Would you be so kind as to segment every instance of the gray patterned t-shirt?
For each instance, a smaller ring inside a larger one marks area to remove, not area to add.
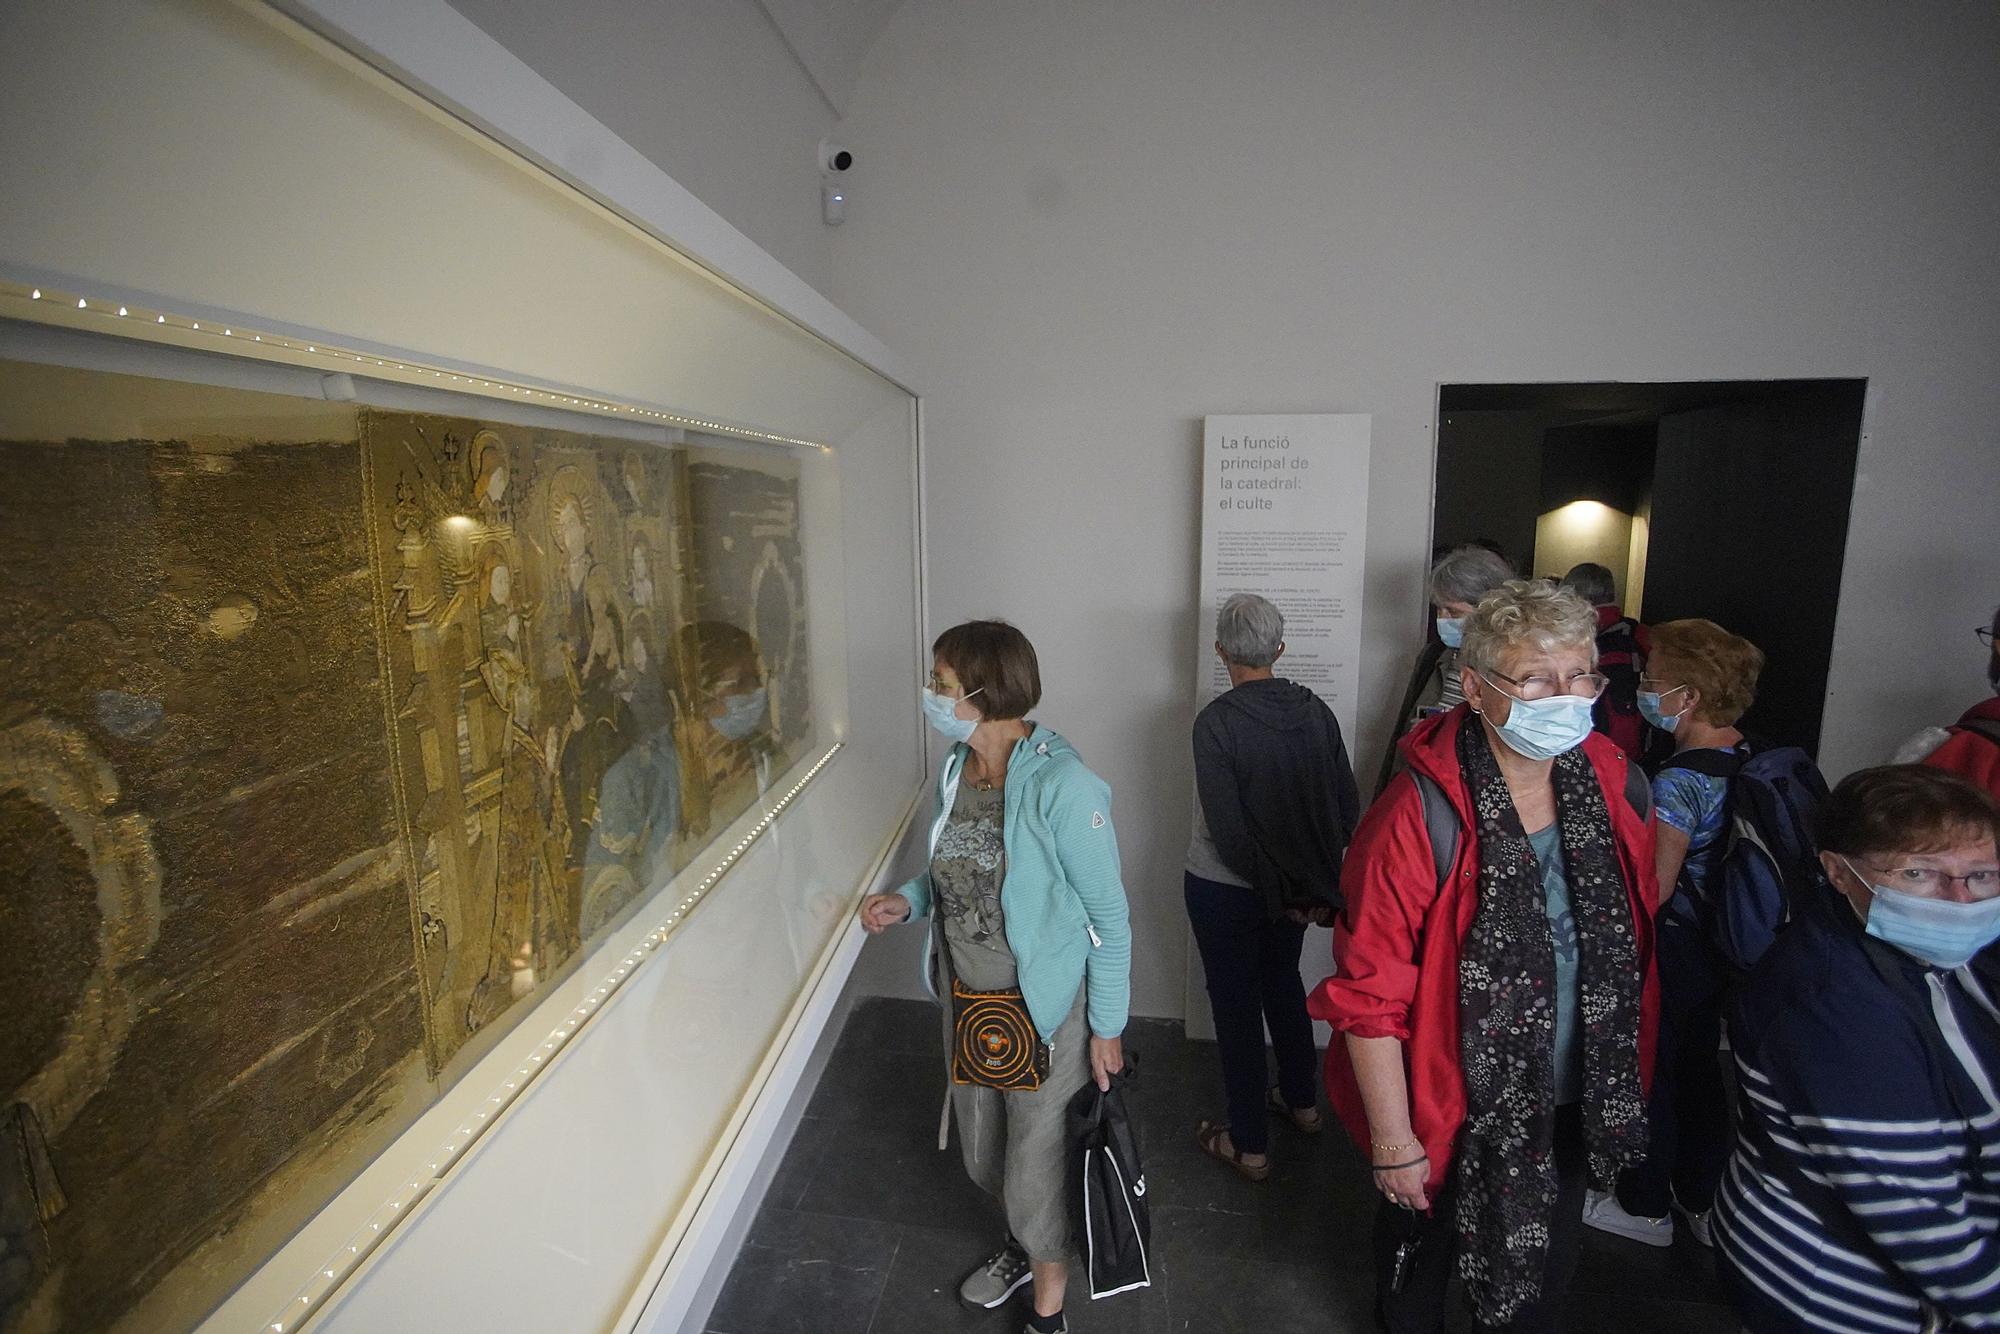
[[[1017,985],[1015,961],[1005,935],[1000,893],[1005,874],[1004,831],[1004,789],[983,792],[967,781],[961,783],[945,826],[934,849],[930,873],[954,974],[973,990],[997,990]]]

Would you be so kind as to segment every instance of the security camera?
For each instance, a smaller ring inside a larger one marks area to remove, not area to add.
[[[855,154],[845,147],[822,139],[819,148],[820,168],[828,174],[835,175],[843,174],[851,170],[855,162]]]

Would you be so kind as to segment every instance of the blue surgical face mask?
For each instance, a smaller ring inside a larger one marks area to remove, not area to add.
[[[1460,617],[1454,618],[1436,617],[1434,623],[1439,639],[1448,649],[1459,649],[1463,644],[1464,618]]]
[[[1865,933],[1899,949],[1926,964],[1947,970],[1961,967],[2000,936],[2000,898],[1964,902],[1913,895],[1868,881],[1846,857],[1841,858],[1851,873],[1869,889],[1873,897],[1865,921]]]
[[[1592,730],[1594,700],[1576,695],[1562,694],[1539,700],[1525,700],[1510,696],[1511,708],[1506,722],[1495,725],[1503,740],[1520,755],[1533,760],[1551,760],[1581,744]],[[1498,686],[1487,680],[1488,687],[1505,694]]]
[[[741,741],[750,735],[762,723],[767,707],[767,691],[763,686],[751,691],[724,697],[724,714],[709,720],[716,731],[731,741]]]
[[[1663,712],[1662,701],[1665,694],[1675,693],[1682,688],[1677,687],[1675,691],[1661,692],[1642,691],[1637,694],[1637,708],[1644,720],[1656,728],[1671,734],[1676,730],[1686,714],[1686,709],[1670,715]]]
[[[967,743],[978,725],[978,719],[963,719],[956,716],[956,706],[958,701],[925,687],[922,691],[922,707],[927,721],[932,728],[948,740],[957,743]],[[981,692],[975,690],[962,698],[969,699]]]

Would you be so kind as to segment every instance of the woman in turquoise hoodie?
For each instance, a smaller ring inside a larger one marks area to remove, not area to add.
[[[930,724],[954,743],[941,768],[927,870],[893,893],[869,896],[860,908],[863,925],[873,934],[905,920],[930,919],[925,983],[943,999],[958,985],[967,992],[1018,992],[1049,1061],[1037,1088],[998,1089],[954,1080],[945,1114],[957,1117],[964,1159],[971,1179],[1003,1202],[1010,1230],[1006,1245],[965,1279],[959,1291],[967,1303],[992,1309],[1032,1281],[1034,1311],[1027,1330],[1040,1334],[1063,1330],[1062,1308],[1071,1240],[1066,1203],[1065,1105],[1089,1079],[1104,1088],[1123,1065],[1121,1038],[1129,1007],[1130,931],[1106,787],[1063,738],[1025,717],[1040,698],[1039,670],[1033,648],[1017,628],[1000,621],[976,621],[945,631],[933,645],[933,672],[922,702]],[[945,1003],[947,1063],[952,1064],[951,1006]]]

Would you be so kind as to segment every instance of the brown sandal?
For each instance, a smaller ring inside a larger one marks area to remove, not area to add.
[[[1294,1108],[1285,1102],[1279,1089],[1274,1085],[1268,1092],[1267,1104],[1271,1112],[1287,1118],[1296,1130],[1308,1135],[1318,1135],[1323,1128],[1323,1118],[1318,1108]]]
[[[1203,1120],[1198,1126],[1197,1142],[1204,1153],[1229,1166],[1249,1181],[1260,1182],[1268,1177],[1271,1169],[1268,1159],[1262,1164],[1250,1164],[1244,1161],[1243,1155],[1232,1146],[1230,1150],[1224,1151],[1220,1144],[1222,1137],[1228,1133],[1228,1125]]]

